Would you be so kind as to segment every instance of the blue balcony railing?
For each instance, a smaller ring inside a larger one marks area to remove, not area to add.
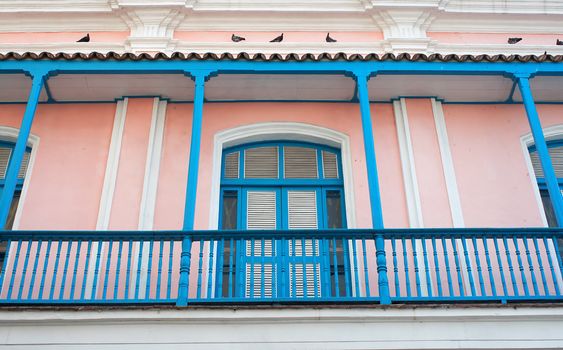
[[[563,266],[559,244],[563,239],[562,229],[457,229],[282,231],[106,232],[50,232],[6,231],[1,234],[1,244],[4,249],[0,275],[0,304],[175,304],[181,306],[191,303],[354,302],[392,303],[403,302],[514,301],[563,301]]]

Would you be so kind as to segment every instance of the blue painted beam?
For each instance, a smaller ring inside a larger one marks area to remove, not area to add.
[[[27,143],[30,133],[40,95],[46,76],[42,73],[37,73],[33,76],[32,85],[18,136],[13,152],[10,158],[5,178],[5,184],[0,199],[0,230],[5,227],[16,186],[18,175],[26,148]]]
[[[563,197],[560,191],[559,185],[548,150],[539,118],[529,83],[529,75],[525,74],[516,75],[518,84],[523,100],[526,112],[532,133],[535,145],[540,161],[543,170],[546,183],[557,221],[559,227],[563,227]]]
[[[204,98],[204,85],[207,74],[203,73],[200,73],[194,76],[195,84],[191,138],[189,158],[188,176],[186,192],[184,217],[183,230],[193,230],[195,214],[199,162],[201,138],[202,118]]]
[[[367,84],[368,78],[368,74],[356,73],[358,95],[360,106],[365,155],[369,188],[371,212],[372,216],[372,224],[373,228],[379,229],[384,227],[383,220],[380,195],[377,166],[374,144],[373,128],[372,124]]]
[[[309,61],[305,62],[287,61],[202,60],[189,60],[121,61],[109,60],[105,61],[91,60],[84,61],[14,60],[0,61],[0,72],[7,73],[14,73],[38,70],[48,70],[52,75],[68,73],[89,73],[156,74],[170,73],[183,74],[189,72],[206,70],[215,74],[285,73],[337,74],[353,73],[355,71],[376,72],[380,74],[436,74],[449,75],[453,74],[470,75],[508,75],[519,72],[535,75],[563,75],[563,64],[550,62],[539,63],[535,62],[522,63],[518,62],[434,62],[392,61]]]

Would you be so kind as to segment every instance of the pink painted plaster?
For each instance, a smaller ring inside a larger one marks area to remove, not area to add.
[[[86,32],[13,32],[9,33],[0,33],[0,43],[65,43],[63,42],[73,43],[85,36]],[[90,42],[118,42],[120,43],[125,41],[129,35],[129,32],[90,32]]]
[[[425,227],[451,227],[452,225],[449,203],[445,182],[440,152],[435,125],[431,103],[430,99],[407,99],[406,103],[413,148],[414,152],[414,157],[419,190],[424,224]]]
[[[470,33],[448,32],[428,32],[427,36],[442,43],[463,44],[506,44],[509,37],[518,37],[524,39],[515,45],[555,45],[558,38],[561,38],[556,34],[538,34],[516,33]]]
[[[30,230],[90,230],[95,228],[115,110],[115,104],[103,104],[87,105],[87,111],[84,104],[67,104],[63,105],[39,105],[31,132],[40,138],[39,144],[31,175],[25,181],[30,181],[27,196],[23,204],[23,210],[19,229]],[[0,124],[18,128],[25,109],[25,105],[2,105],[0,109]]]
[[[168,104],[167,108],[161,159],[159,180],[155,213],[154,222],[154,228],[159,230],[174,229],[181,229],[183,224],[183,220],[189,156],[191,136],[192,104]]]
[[[136,99],[130,98],[128,103],[123,134],[119,164],[112,206],[109,227],[110,230],[135,230],[138,228],[139,216],[144,180],[146,160],[154,99],[142,98]]]
[[[530,129],[523,106],[519,105],[443,105],[444,112],[465,222],[468,227],[515,227],[542,226],[540,212],[534,194],[534,190],[528,172],[520,141],[521,136],[529,133]],[[558,105],[537,105],[543,127],[563,123],[563,107]]]
[[[233,32],[218,31],[210,32],[188,31],[176,31],[173,38],[191,42],[231,42],[231,36]],[[341,42],[373,42],[383,40],[383,34],[380,32],[330,32],[331,37]],[[306,32],[284,32],[284,42],[325,42],[326,32]],[[280,32],[237,32],[234,34],[246,38],[244,43],[259,42],[268,42],[282,33]]]

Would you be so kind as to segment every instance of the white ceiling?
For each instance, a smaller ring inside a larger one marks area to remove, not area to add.
[[[254,75],[224,74],[210,80],[206,85],[206,97],[208,101],[225,100],[332,100],[347,101],[352,99],[354,95],[354,81],[347,77],[339,75],[288,75],[276,74]]]
[[[535,101],[552,102],[563,102],[563,77],[555,76],[538,76],[530,80],[530,85],[532,90],[533,96]],[[516,89],[513,97],[514,101],[522,101],[521,95],[519,89]]]
[[[50,78],[48,82],[52,97],[57,101],[110,101],[125,96],[159,96],[173,100],[192,100],[194,82],[189,78],[180,74],[145,74],[141,75],[109,74],[91,74],[87,75],[79,74],[62,74],[57,76]]]
[[[238,100],[261,101],[349,101],[354,98],[355,84],[353,79],[339,75],[262,74],[258,75],[222,74],[210,79],[205,85],[205,97],[207,101],[234,101]],[[124,96],[158,96],[175,101],[192,101],[194,84],[190,78],[179,74],[145,74],[141,75],[109,74],[62,74],[49,78],[48,85],[52,98],[59,102],[86,101],[113,101]],[[389,75],[381,74],[370,79],[368,83],[370,101],[388,101],[401,97],[436,97],[447,102],[504,102],[509,98],[513,85],[512,80],[499,76],[407,75]],[[0,102],[27,102],[32,79],[22,74],[0,74]],[[554,77],[538,76],[530,81],[535,100],[543,102],[563,102],[563,77]],[[47,92],[43,88],[40,99],[41,103],[47,101]],[[519,90],[515,88],[513,101],[521,101]]]
[[[402,96],[405,97],[409,96],[414,97],[428,96],[435,97],[442,99],[448,102],[502,102],[508,99],[512,86],[512,80],[499,76],[472,76],[436,75],[379,75],[369,80],[368,84],[370,100],[381,101],[385,101]]]
[[[22,74],[0,74],[0,102],[24,102],[28,100],[29,94],[31,87],[31,78],[28,77]],[[47,95],[44,88],[40,96],[40,101],[47,101]]]

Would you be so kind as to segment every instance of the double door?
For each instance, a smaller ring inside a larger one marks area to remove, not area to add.
[[[330,246],[330,242],[320,239],[307,239],[289,234],[270,239],[253,239],[237,240],[234,254],[237,262],[223,269],[232,269],[230,276],[233,296],[248,298],[287,298],[320,297],[329,293],[327,282],[331,280],[331,274],[339,273],[331,270],[329,249],[333,251]],[[342,191],[337,187],[253,187],[223,188],[223,198],[236,198],[230,202],[230,215],[238,214],[236,219],[223,215],[223,220],[231,221],[233,225],[244,230],[290,230],[300,234],[304,231],[328,228],[340,228],[344,226]],[[227,282],[224,271],[223,279]]]

